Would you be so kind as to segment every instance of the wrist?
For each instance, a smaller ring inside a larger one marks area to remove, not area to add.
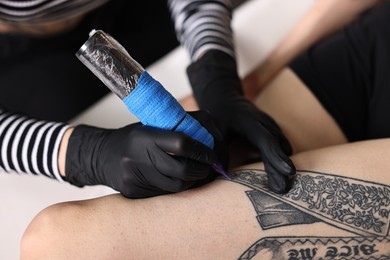
[[[107,163],[101,156],[102,148],[104,151],[104,142],[106,138],[111,132],[111,130],[85,125],[77,125],[73,130],[69,137],[65,157],[65,180],[75,186],[81,187],[88,185],[94,185],[105,184],[104,175],[101,166]]]
[[[68,146],[69,139],[74,129],[73,127],[69,127],[65,132],[62,138],[59,149],[58,158],[58,165],[59,171],[61,176],[64,177],[66,176],[65,168],[66,160],[66,154]]]
[[[191,64],[187,69],[187,74],[195,97],[201,109],[210,110],[209,106],[213,106],[212,104],[218,100],[230,98],[231,96],[242,95],[241,82],[237,72],[237,67],[234,58],[223,52],[216,50],[210,50],[197,61]]]

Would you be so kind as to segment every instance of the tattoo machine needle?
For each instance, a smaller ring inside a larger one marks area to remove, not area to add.
[[[123,101],[129,111],[139,119],[143,124],[166,130],[172,130],[182,132],[212,149],[214,146],[214,138],[199,122],[185,111],[177,101],[160,83],[150,76],[144,68],[130,56],[123,46],[118,43],[113,37],[100,30],[92,30],[89,35],[89,39],[82,46],[76,54],[77,58],[88,68],[115,94]],[[218,162],[213,165],[214,170],[218,172],[228,179],[232,179]]]

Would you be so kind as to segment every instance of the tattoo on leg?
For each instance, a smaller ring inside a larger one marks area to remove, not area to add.
[[[318,222],[323,222],[351,233],[351,237],[270,237],[259,240],[244,253],[239,259],[250,259],[259,252],[265,252],[272,253],[272,259],[364,259],[390,259],[390,238],[389,234],[390,218],[390,187],[382,184],[328,174],[306,171],[298,171],[295,177],[292,188],[287,194],[282,195],[271,192],[267,187],[267,180],[265,172],[261,170],[241,170],[232,173],[233,181],[254,189],[246,192],[256,211],[259,224],[263,230],[291,225],[310,224]],[[389,249],[385,252],[377,250],[378,246]]]
[[[265,230],[283,226],[298,224],[308,224],[321,221],[319,219],[309,214],[303,212],[288,204],[276,199],[273,197],[261,191],[256,190],[252,190],[246,192],[256,210],[258,222],[259,222],[262,229]]]
[[[269,237],[260,240],[255,243],[245,252],[238,258],[241,260],[250,259],[259,253],[269,255],[271,259],[306,260],[317,259],[332,260],[359,259],[382,260],[389,259],[390,253],[390,237],[339,237],[335,238],[331,237]],[[376,248],[383,248],[384,250],[379,250]]]
[[[327,174],[303,171],[299,171],[296,175],[292,188],[287,194],[283,195],[275,194],[266,188],[266,176],[264,171],[256,170],[246,170],[239,173],[233,173],[233,180],[237,182],[260,191],[274,198],[290,205],[327,223],[357,234],[366,235],[387,235],[389,230],[390,218],[390,187],[381,184]]]

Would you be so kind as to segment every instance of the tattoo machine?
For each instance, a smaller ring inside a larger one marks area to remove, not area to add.
[[[122,100],[130,112],[134,115],[144,124],[166,130],[172,130],[182,132],[207,146],[212,149],[214,146],[214,138],[196,119],[189,115],[171,94],[157,81],[148,74],[143,67],[132,58],[122,45],[121,45],[111,36],[100,30],[92,30],[89,35],[89,38],[79,50],[76,54],[77,58],[88,68],[115,94]],[[219,163],[215,163],[212,168],[225,177],[230,180],[230,177]]]

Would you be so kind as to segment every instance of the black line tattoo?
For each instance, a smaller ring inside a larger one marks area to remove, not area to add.
[[[327,174],[303,171],[299,171],[296,175],[292,188],[287,194],[283,195],[275,194],[266,188],[267,179],[264,171],[256,170],[245,170],[233,175],[234,181],[263,192],[270,196],[280,200],[327,223],[357,234],[364,235],[375,235],[384,236],[388,234],[390,221],[390,188],[381,184]]]
[[[314,217],[295,208],[288,204],[274,198],[261,191],[256,190],[246,191],[248,197],[250,198],[255,208],[257,215],[258,222],[260,223],[262,229],[265,230],[283,226],[298,224],[308,224],[321,221],[319,219]]]
[[[352,233],[350,237],[268,237],[261,239],[255,243],[241,255],[239,259],[250,259],[259,253],[266,255],[271,259],[305,260],[318,259],[368,259],[379,260],[390,259],[390,187],[382,184],[328,174],[308,171],[298,171],[295,177],[292,188],[287,194],[281,195],[271,192],[267,187],[267,180],[265,172],[261,170],[241,170],[232,173],[233,181],[254,189],[246,192],[256,211],[258,221],[262,229],[265,230],[289,225],[310,224],[317,222],[323,222]],[[380,251],[376,248],[386,248]]]

